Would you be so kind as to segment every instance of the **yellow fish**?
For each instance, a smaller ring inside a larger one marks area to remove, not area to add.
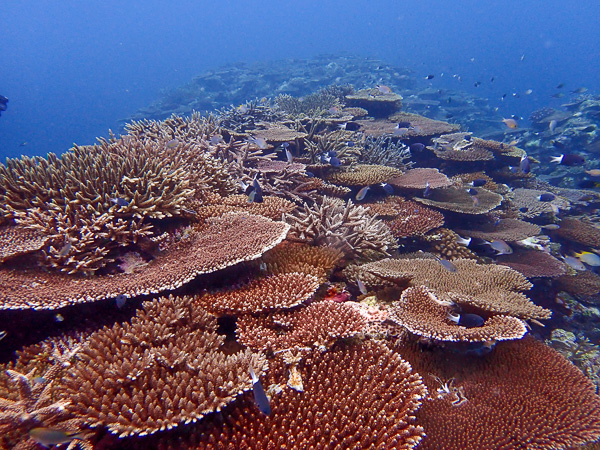
[[[590,266],[596,267],[600,266],[600,256],[594,253],[587,251],[583,251],[579,253],[575,253],[575,256],[582,262]]]
[[[505,118],[501,121],[510,128],[514,129],[518,127],[518,125],[517,121],[511,118]]]

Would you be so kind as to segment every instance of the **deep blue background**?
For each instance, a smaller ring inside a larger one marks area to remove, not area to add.
[[[600,59],[600,1],[523,0],[450,2],[446,0],[376,1],[353,0],[337,1],[186,1],[168,2],[155,0],[133,1],[23,1],[3,0],[0,4],[1,29],[0,52],[0,93],[10,98],[8,109],[0,118],[0,157],[65,151],[74,142],[87,145],[117,126],[117,121],[157,98],[161,90],[177,86],[204,71],[229,62],[250,62],[291,57],[305,58],[324,53],[345,52],[379,58],[394,65],[409,66],[421,76],[437,74],[430,84],[436,87],[458,87],[487,97],[505,113],[525,115],[537,107],[562,103],[550,97],[558,83],[566,82],[565,90],[585,86],[597,94],[600,90],[598,66]],[[533,94],[500,102],[502,93],[523,92],[531,87]],[[475,81],[483,82],[479,89],[472,86]],[[461,74],[461,84],[451,74]]]

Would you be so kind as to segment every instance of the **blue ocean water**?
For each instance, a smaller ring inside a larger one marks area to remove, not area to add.
[[[64,0],[31,2],[4,0],[0,5],[3,20],[0,50],[0,94],[9,98],[8,108],[0,118],[0,158],[63,152],[73,144],[92,144],[97,136],[106,136],[109,128],[117,129],[119,121],[156,99],[162,91],[183,84],[195,75],[227,63],[267,61],[293,57],[306,59],[322,53],[334,54],[342,52],[381,59],[387,63],[413,69],[418,76],[437,75],[429,82],[433,87],[461,89],[490,99],[503,115],[527,116],[532,110],[547,105],[558,106],[561,101],[550,97],[561,82],[569,90],[584,86],[592,93],[600,92],[597,62],[600,58],[600,3],[589,0],[565,3],[557,0],[542,1],[401,1],[270,1],[254,2],[232,1],[215,2],[199,1],[161,2],[156,0],[119,2],[113,0],[81,2]]]

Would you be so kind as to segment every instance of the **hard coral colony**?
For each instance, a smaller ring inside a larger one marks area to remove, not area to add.
[[[578,299],[594,301],[600,285],[593,277],[600,229],[586,208],[600,201],[593,191],[584,201],[573,193],[538,181],[530,170],[517,170],[526,155],[521,148],[458,131],[459,126],[402,111],[401,89],[387,79],[357,91],[349,86],[330,86],[302,99],[288,95],[253,101],[212,114],[130,122],[123,133],[92,146],[75,146],[61,156],[12,159],[0,166],[0,299],[5,349],[18,349],[16,358],[5,357],[0,378],[0,448],[37,448],[38,444],[88,448],[438,448],[451,449],[516,448],[575,448],[600,439],[600,398],[592,381],[556,350],[534,338],[551,332],[550,318],[566,323],[584,308]],[[582,272],[575,272],[565,258],[580,258]],[[576,289],[583,273],[589,290]],[[586,375],[597,366],[587,361]],[[29,334],[18,331],[29,324]]]

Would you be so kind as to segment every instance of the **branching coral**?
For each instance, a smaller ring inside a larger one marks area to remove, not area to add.
[[[360,156],[358,161],[363,164],[382,165],[401,169],[405,169],[411,165],[407,160],[411,157],[409,147],[399,141],[395,142],[391,136],[381,136],[377,137],[371,136],[367,136],[364,141]]]
[[[106,426],[113,433],[121,436],[150,434],[197,420],[231,402],[242,392],[250,389],[252,384],[248,370],[249,366],[260,376],[266,368],[266,362],[263,355],[245,351],[230,355],[223,353],[220,348],[225,338],[216,334],[217,322],[203,309],[193,306],[193,300],[187,297],[179,298],[173,296],[144,303],[144,308],[129,323],[119,324],[95,332],[89,338],[88,345],[79,353],[79,360],[61,382],[62,398],[69,400],[69,411],[91,427]]]
[[[353,204],[351,200],[344,204],[341,200],[325,197],[322,201],[311,206],[305,203],[302,209],[292,214],[286,214],[284,220],[291,225],[290,236],[314,245],[335,246],[351,256],[368,259],[390,254],[397,246],[394,238],[389,230],[383,222],[369,215],[367,209]]]

